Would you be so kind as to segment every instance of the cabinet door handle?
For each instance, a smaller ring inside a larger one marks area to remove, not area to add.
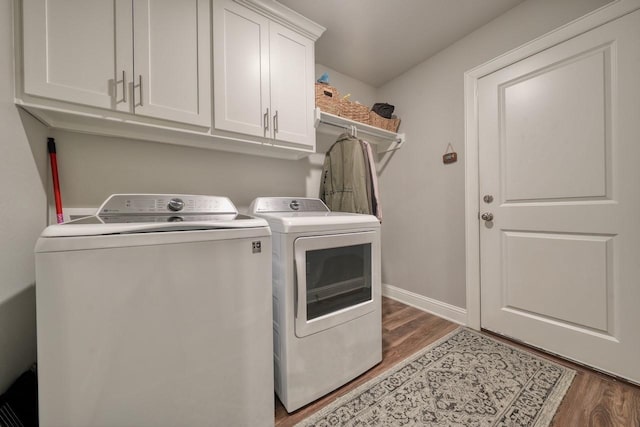
[[[139,75],[139,99],[139,106],[143,106],[143,98],[142,79],[142,75]]]
[[[126,103],[127,101],[126,96],[127,88],[126,79],[125,70],[122,70],[122,78],[123,94],[122,99],[123,103]]]
[[[267,108],[265,113],[263,117],[264,128],[264,132],[265,134],[268,132],[269,128],[269,108]]]
[[[274,133],[277,133],[278,131],[278,111],[276,110],[273,120],[274,122]]]

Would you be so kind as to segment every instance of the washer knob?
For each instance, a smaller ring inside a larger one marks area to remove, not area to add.
[[[300,205],[300,203],[296,200],[294,200],[290,202],[289,206],[292,210],[297,211],[299,209]]]
[[[179,198],[172,198],[169,202],[167,206],[168,209],[175,212],[180,211],[183,209],[185,204],[183,200]]]

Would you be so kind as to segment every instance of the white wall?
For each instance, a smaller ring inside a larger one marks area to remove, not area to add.
[[[303,159],[298,161],[282,160],[193,148],[167,144],[81,134],[63,131],[55,131],[62,197],[64,207],[96,207],[112,193],[167,193],[204,194],[228,196],[239,206],[248,206],[254,197],[261,195],[285,195],[304,196],[306,189],[306,183],[309,173],[309,160]]]
[[[376,96],[396,105],[396,112],[402,119],[400,130],[407,134],[407,143],[390,160],[380,176],[384,218],[382,230],[383,282],[420,295],[459,307],[465,307],[464,169],[464,97],[463,76],[464,72],[591,11],[608,2],[608,0],[528,0],[380,88]],[[458,163],[444,165],[441,160],[450,142],[458,153]]]
[[[46,129],[28,114],[19,111],[14,104],[12,0],[0,0],[0,181],[1,185],[0,200],[0,392],[4,391],[13,380],[36,360],[35,298],[34,285],[35,278],[33,249],[37,238],[45,225],[46,205],[45,186],[47,182]]]

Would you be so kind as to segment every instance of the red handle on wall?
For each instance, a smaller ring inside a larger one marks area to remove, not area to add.
[[[56,214],[57,223],[64,223],[62,204],[59,181],[57,163],[56,150],[54,138],[47,138],[48,150],[50,158],[52,174],[53,182],[53,187],[55,200]]]

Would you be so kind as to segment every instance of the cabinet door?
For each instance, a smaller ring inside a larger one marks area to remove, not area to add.
[[[209,0],[133,0],[134,37],[134,56],[135,62],[133,91],[134,97],[134,110],[136,114],[208,127],[211,123],[210,55],[210,15]]]
[[[129,111],[128,94],[125,95],[126,84],[132,73],[131,0],[33,0],[23,2],[24,80],[24,89],[27,94],[98,107]]]
[[[315,102],[314,81],[314,45],[313,41],[271,21],[270,28],[270,59],[271,107],[273,111],[274,137],[276,142],[289,142],[315,148],[315,129],[313,125],[313,111]]]
[[[231,1],[214,1],[214,100],[215,128],[260,137],[271,137],[269,102],[269,33],[269,20]]]

